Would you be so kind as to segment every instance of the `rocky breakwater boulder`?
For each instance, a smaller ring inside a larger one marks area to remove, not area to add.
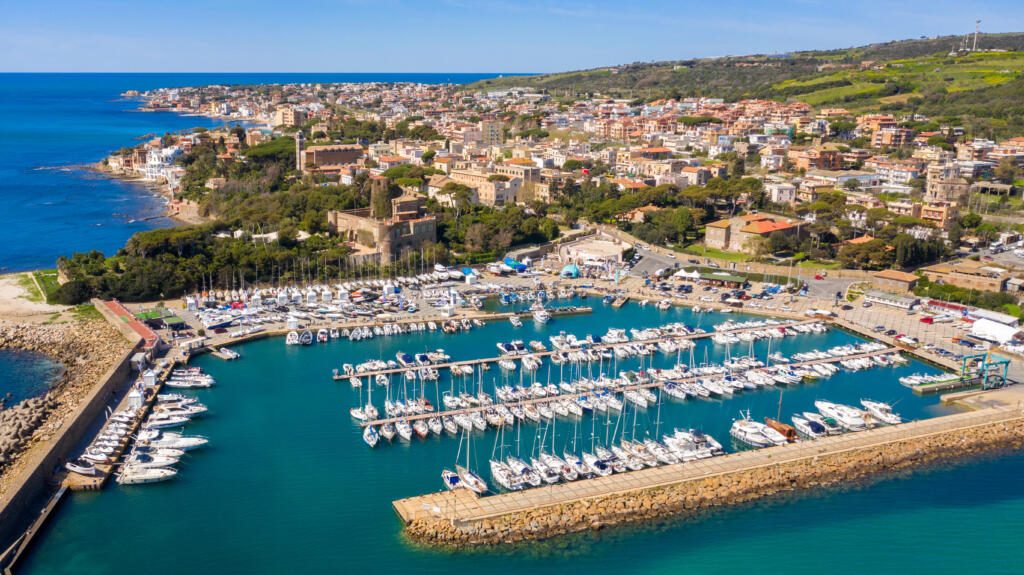
[[[12,461],[16,455],[20,453],[32,437],[35,431],[39,427],[57,403],[51,398],[44,396],[24,400],[10,408],[0,411],[0,469]]]
[[[956,461],[980,454],[1024,449],[1024,417],[1013,420],[950,430],[856,450],[848,450],[767,466],[758,466],[729,473],[630,492],[613,494],[507,514],[472,522],[451,522],[437,518],[420,519],[408,524],[406,533],[412,540],[427,544],[452,547],[503,544],[545,539],[568,533],[600,529],[621,524],[670,518],[690,517],[722,507],[746,503],[762,498],[867,480],[875,480],[933,465]]]
[[[23,462],[24,454],[35,445],[49,440],[103,376],[132,347],[117,331],[103,319],[90,319],[51,324],[37,324],[0,321],[0,348],[38,352],[46,355],[63,366],[62,372],[42,396],[25,400],[0,412],[0,496],[4,493]]]

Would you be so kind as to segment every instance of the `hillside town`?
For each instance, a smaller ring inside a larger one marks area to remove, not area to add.
[[[440,211],[517,209],[556,221],[562,229],[606,223],[654,245],[729,262],[758,261],[781,265],[873,270],[900,269],[917,273],[930,287],[908,280],[897,290],[969,302],[979,292],[1002,293],[988,305],[1016,314],[1024,270],[1021,228],[1011,217],[1020,206],[1024,136],[993,141],[926,117],[853,112],[839,107],[816,108],[802,102],[708,98],[629,100],[590,95],[569,99],[525,88],[472,91],[456,85],[357,83],[172,88],[125,94],[140,100],[142,110],[204,115],[225,121],[222,128],[165,135],[108,157],[106,170],[163,184],[175,213],[204,211],[200,204],[230,183],[233,171],[268,153],[287,164],[291,179],[322,187],[362,185],[375,205],[330,211],[321,225],[298,230],[300,240],[318,231],[336,237],[358,261],[389,264],[439,242]],[[203,181],[187,177],[192,151],[203,144],[215,147],[217,168]],[[493,244],[480,240],[477,251],[500,251],[515,246],[516,239]],[[264,238],[276,239],[277,230],[262,230]],[[207,209],[207,217],[224,216]]]

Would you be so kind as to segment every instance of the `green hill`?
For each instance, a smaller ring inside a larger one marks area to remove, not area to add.
[[[467,86],[466,90],[487,90],[521,86],[545,90],[556,96],[570,97],[590,93],[598,93],[619,97],[650,98],[690,96],[708,96],[735,99],[746,97],[815,97],[801,83],[812,85],[821,82],[820,89],[834,89],[833,93],[818,94],[816,99],[827,100],[876,93],[879,87],[866,84],[884,84],[886,78],[879,79],[868,74],[845,83],[847,73],[860,70],[861,63],[903,61],[908,73],[914,70],[919,76],[945,57],[962,37],[947,36],[930,39],[904,40],[836,50],[799,52],[777,55],[753,55],[629,64],[602,68],[532,76],[519,76],[484,80]],[[1024,51],[1024,33],[984,34],[979,36],[979,49],[992,50]],[[1007,70],[1020,72],[1020,62],[1015,60]],[[911,64],[922,59],[917,69]]]
[[[477,91],[516,87],[529,87],[547,92],[557,98],[572,98],[595,93],[616,97],[646,99],[699,96],[720,97],[727,99],[762,98],[803,101],[815,106],[843,107],[855,112],[879,110],[940,116],[978,128],[977,132],[994,137],[1024,132],[1024,119],[1020,118],[1024,100],[1024,33],[980,34],[978,41],[979,52],[949,55],[963,38],[958,36],[896,41],[838,50],[796,52],[782,55],[757,55],[643,63],[561,73],[491,79],[468,85],[465,89]]]

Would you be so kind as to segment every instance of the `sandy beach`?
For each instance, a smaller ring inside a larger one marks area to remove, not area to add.
[[[0,276],[0,320],[11,320],[23,322],[37,322],[50,320],[54,314],[62,313],[68,310],[68,306],[52,305],[41,301],[41,293],[31,293],[22,283],[20,278],[24,277],[31,278],[29,273],[17,273]]]

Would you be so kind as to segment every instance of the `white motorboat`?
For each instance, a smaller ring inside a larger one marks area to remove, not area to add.
[[[867,428],[867,424],[860,411],[848,406],[819,400],[813,403],[822,415],[833,418],[841,427],[848,431],[859,431]]]
[[[888,404],[871,400],[863,399],[859,402],[865,408],[872,418],[881,423],[892,425],[898,424],[902,422],[902,418],[897,414],[892,411],[892,407]]]
[[[514,314],[509,317],[509,320],[513,327],[518,328],[522,326],[523,325],[522,320],[516,315]]]
[[[741,418],[734,421],[730,430],[730,435],[739,442],[750,447],[760,448],[779,445],[784,445],[788,443],[786,437],[764,424],[750,419],[749,412],[746,412]]]
[[[792,415],[791,421],[799,434],[809,439],[815,439],[827,435],[828,431],[821,423],[807,419],[799,415]]]
[[[290,331],[287,335],[285,341],[286,345],[299,345],[300,343],[299,333],[296,331]]]
[[[541,325],[546,324],[550,320],[552,316],[550,312],[544,309],[538,309],[533,312],[534,321]]]
[[[818,413],[812,412],[803,412],[802,417],[810,422],[816,423],[822,426],[826,431],[826,435],[834,435],[843,433],[843,429],[833,418],[824,416]]]
[[[126,461],[126,466],[142,468],[159,468],[172,466],[178,462],[178,458],[171,457],[160,455],[154,455],[143,453],[133,452]]]
[[[154,483],[168,480],[176,476],[177,472],[174,468],[163,468],[141,467],[130,465],[125,465],[117,476],[117,484],[126,485]]]
[[[187,451],[201,447],[207,444],[209,440],[205,437],[199,436],[190,436],[172,432],[161,432],[154,430],[150,432],[142,432],[150,434],[150,438],[144,440],[148,445],[159,448],[163,448],[178,449],[183,451]],[[143,440],[141,436],[139,440]]]
[[[96,476],[97,471],[93,462],[83,458],[81,458],[74,461],[70,461],[65,464],[66,469],[72,472],[88,476]]]
[[[167,417],[150,417],[142,426],[143,430],[160,429],[179,427],[189,422],[189,418],[181,416],[169,416]]]

